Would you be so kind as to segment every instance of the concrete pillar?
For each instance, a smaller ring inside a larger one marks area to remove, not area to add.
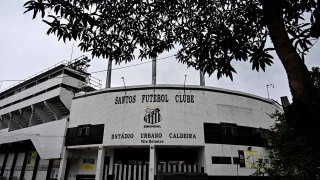
[[[96,167],[95,180],[103,180],[104,163],[105,155],[105,148],[103,146],[99,146],[98,150],[98,154]]]
[[[200,86],[205,86],[205,78],[204,73],[201,69],[200,71]]]
[[[149,180],[154,180],[155,170],[155,147],[154,145],[150,145],[149,154]]]
[[[156,58],[153,58],[152,61],[152,85],[156,85]]]
[[[60,180],[64,180],[65,175],[66,171],[66,168],[68,156],[68,151],[65,146],[62,151],[62,155],[60,163],[60,165],[58,173],[58,178],[56,179]]]
[[[112,64],[112,60],[109,59],[108,64],[107,71],[106,84],[106,88],[110,88],[111,86],[111,78]]]
[[[107,155],[110,156],[109,169],[109,174],[107,175],[113,175],[113,171],[114,161],[114,149],[108,149],[107,151]]]

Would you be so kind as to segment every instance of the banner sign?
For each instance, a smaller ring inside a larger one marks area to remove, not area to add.
[[[256,166],[258,162],[258,152],[256,151],[244,150],[244,151],[245,167],[248,168],[252,168],[256,167]]]
[[[36,161],[37,153],[36,151],[31,151],[33,152],[29,152],[28,161],[27,160],[27,165],[32,166],[34,166]]]
[[[96,160],[92,159],[83,159],[82,168],[83,171],[90,171],[94,170],[94,161]]]

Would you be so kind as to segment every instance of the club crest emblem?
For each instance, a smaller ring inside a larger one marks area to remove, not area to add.
[[[144,111],[146,111],[144,118],[144,121],[147,123],[151,124],[155,124],[160,122],[162,118],[160,113],[160,109],[158,108],[152,109],[148,108]]]

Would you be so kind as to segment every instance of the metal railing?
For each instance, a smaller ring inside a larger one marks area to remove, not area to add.
[[[86,64],[91,61],[85,56],[81,56],[79,57],[74,59],[70,61],[68,61],[64,60],[37,73],[20,81],[9,86],[2,90],[0,90],[0,93],[4,92],[35,77],[41,74],[57,67],[61,65],[65,65],[67,67],[77,71],[81,74],[84,73],[86,73],[87,67],[89,67],[90,66]],[[88,86],[93,88],[96,89],[101,89],[102,87],[102,81],[92,76],[87,74],[83,74],[83,75],[87,76],[86,82],[85,82],[84,86]],[[83,64],[84,63],[81,64],[82,61],[86,62]],[[1,83],[2,85],[2,80]],[[79,65],[79,69],[78,67]]]
[[[35,74],[20,81],[2,90],[0,90],[0,94],[1,93],[13,87],[23,83],[24,82],[33,78],[36,77],[36,76],[41,74],[54,68],[61,65],[67,65],[68,63],[68,61],[64,60],[60,62],[41,71]]]

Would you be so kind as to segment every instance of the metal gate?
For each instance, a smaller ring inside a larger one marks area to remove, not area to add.
[[[108,171],[109,169],[107,164],[105,167],[105,171],[104,180],[148,180],[148,173],[149,165],[147,164],[114,164],[113,169],[112,176],[108,176],[109,172]]]

